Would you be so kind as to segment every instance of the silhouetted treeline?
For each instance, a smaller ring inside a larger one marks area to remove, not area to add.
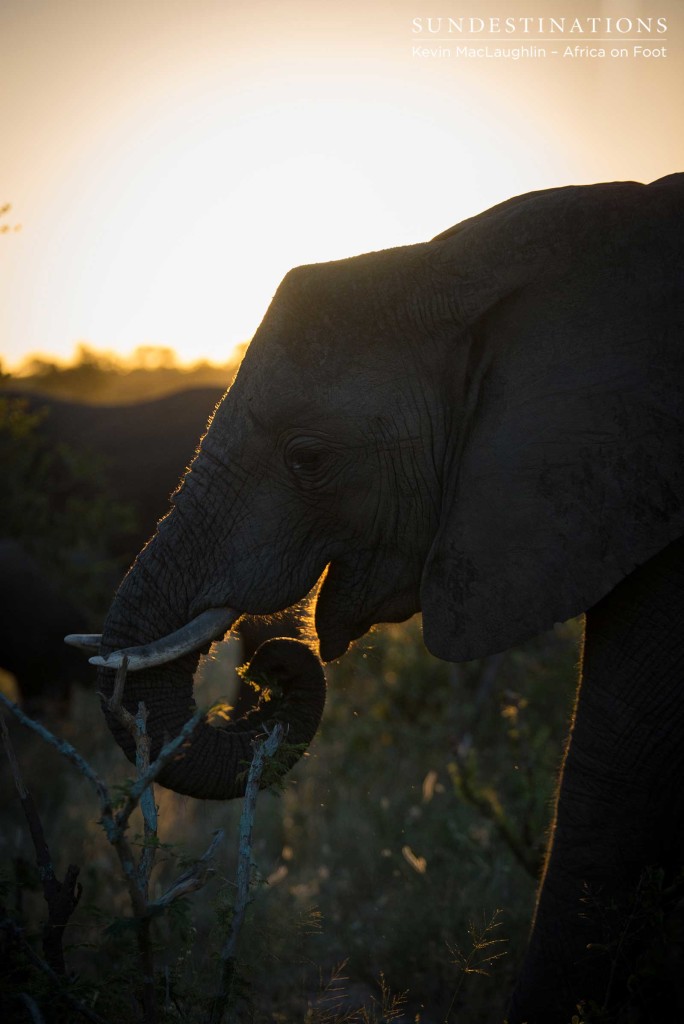
[[[5,386],[32,392],[40,392],[87,402],[106,403],[135,402],[190,388],[211,387],[227,388],[234,376],[244,351],[241,345],[223,365],[200,361],[188,367],[179,365],[172,349],[153,346],[142,346],[135,351],[132,358],[122,359],[111,353],[97,351],[81,344],[72,363],[62,364],[45,357],[34,357],[26,361],[17,373],[3,374]]]

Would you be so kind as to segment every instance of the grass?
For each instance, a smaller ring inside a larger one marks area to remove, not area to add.
[[[422,646],[419,619],[379,629],[328,671],[329,697],[322,727],[308,754],[293,771],[282,795],[263,794],[258,805],[254,851],[258,882],[240,949],[242,1021],[264,1022],[420,1021],[477,1024],[500,1022],[525,943],[536,885],[531,873],[541,853],[574,690],[577,627],[570,625],[495,660],[455,667],[432,659]],[[133,949],[124,884],[97,822],[97,807],[87,787],[53,752],[12,728],[25,777],[39,805],[48,839],[62,874],[68,862],[80,864],[84,896],[67,931],[67,958],[82,993],[107,1020],[136,1021],[130,994]],[[228,838],[218,856],[216,877],[207,887],[154,924],[166,1020],[201,1021],[216,973],[221,927],[231,915],[240,805],[193,801],[158,788],[163,848],[152,884],[152,899],[176,870],[179,858],[200,856],[216,827],[224,827]],[[0,857],[6,904],[33,937],[39,933],[43,908],[23,819],[4,765]],[[79,693],[73,718],[62,729],[106,779],[124,781],[129,767],[109,736],[93,694]],[[206,664],[199,698],[204,704],[225,693],[232,670],[230,645]]]

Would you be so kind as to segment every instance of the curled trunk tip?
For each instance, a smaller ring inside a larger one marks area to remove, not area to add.
[[[244,795],[246,772],[253,754],[252,741],[276,722],[282,723],[287,733],[279,759],[285,771],[292,768],[314,736],[322,717],[326,693],[325,677],[320,659],[302,641],[278,638],[266,641],[256,652],[245,671],[246,676],[269,690],[268,698],[234,722],[216,718],[212,724],[205,720],[201,722],[176,759],[164,768],[158,780],[164,786],[182,794],[202,799],[228,799]],[[192,695],[192,674],[198,658],[195,654],[191,660],[186,656],[169,665],[141,670],[125,680],[124,705],[134,711],[139,700],[144,701],[148,710],[148,729],[152,742],[152,757],[156,756],[164,742],[177,734],[196,708]],[[135,749],[131,738],[108,711],[105,704],[104,710],[109,726],[129,760],[135,762]],[[112,691],[114,672],[101,668],[101,691],[106,695]]]

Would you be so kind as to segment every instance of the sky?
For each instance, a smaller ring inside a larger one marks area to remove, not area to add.
[[[0,223],[22,228],[0,235],[0,356],[5,367],[15,368],[30,354],[69,358],[78,342],[126,355],[140,345],[172,346],[183,361],[229,359],[234,346],[252,336],[281,278],[290,267],[428,239],[466,217],[518,193],[559,185],[611,180],[649,181],[684,167],[684,2],[676,0],[220,0],[0,0],[0,205],[13,204]],[[566,18],[564,33],[550,32],[551,18]],[[596,53],[569,55],[565,50],[591,46]],[[459,36],[447,20],[467,19]],[[648,33],[636,20],[653,19]],[[480,55],[458,54],[464,45]]]

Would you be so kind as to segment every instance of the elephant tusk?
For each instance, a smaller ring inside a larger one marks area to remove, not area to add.
[[[95,653],[99,650],[102,639],[102,634],[70,634],[64,637],[64,642],[68,645],[78,648],[86,652]]]
[[[230,608],[213,608],[207,610],[176,631],[151,643],[112,652],[105,657],[98,656],[89,658],[90,663],[96,666],[112,669],[121,667],[124,657],[128,658],[127,667],[129,672],[166,664],[211,642],[222,637],[242,613]]]

